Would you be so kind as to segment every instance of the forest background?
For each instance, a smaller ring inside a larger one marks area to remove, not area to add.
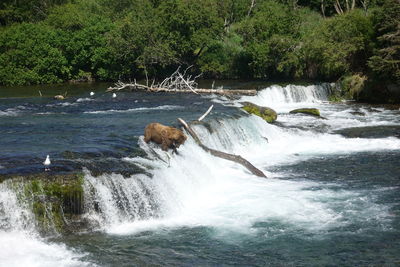
[[[117,1],[99,0],[3,0],[0,4],[0,85],[21,85],[55,83],[70,81],[115,81],[148,76],[161,78],[171,73],[179,66],[193,66],[192,72],[203,73],[203,78],[224,79],[256,79],[291,82],[296,81],[338,81],[343,89],[338,97],[365,98],[373,102],[400,102],[400,0],[121,0]]]

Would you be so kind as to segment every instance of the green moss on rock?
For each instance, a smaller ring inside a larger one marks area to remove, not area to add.
[[[29,204],[32,211],[35,216],[38,229],[44,233],[58,233],[74,231],[73,225],[69,223],[70,219],[74,219],[83,213],[83,190],[84,176],[82,173],[64,174],[59,174],[55,175],[48,173],[30,175],[6,177],[12,179],[13,183],[22,185],[22,190],[19,190],[19,200]]]
[[[289,112],[289,113],[294,114],[300,113],[304,114],[309,115],[320,117],[320,111],[318,109],[314,108],[303,108],[299,109],[296,109]]]
[[[249,113],[252,114],[256,115],[262,118],[269,123],[271,123],[277,120],[277,114],[273,109],[266,107],[259,106],[250,102],[242,102],[243,106],[242,109],[243,109]]]

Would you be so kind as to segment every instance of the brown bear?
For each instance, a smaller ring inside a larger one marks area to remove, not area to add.
[[[174,152],[177,152],[176,148],[180,148],[178,147],[185,142],[187,138],[182,131],[176,128],[163,125],[159,123],[151,123],[146,126],[144,136],[144,140],[147,144],[150,140],[161,145],[162,150],[166,151],[170,148],[172,148]]]

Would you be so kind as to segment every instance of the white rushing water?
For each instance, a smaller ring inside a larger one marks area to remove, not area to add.
[[[146,174],[134,175],[127,178],[117,174],[104,174],[96,178],[85,170],[85,217],[92,223],[94,228],[113,234],[126,235],[144,231],[161,231],[184,227],[208,227],[215,230],[216,235],[224,238],[231,237],[233,233],[252,235],[263,233],[264,238],[270,238],[285,232],[322,234],[357,223],[362,227],[372,222],[385,228],[390,220],[389,207],[377,202],[373,195],[359,190],[343,188],[340,184],[316,182],[305,179],[287,179],[288,174],[273,172],[274,167],[295,164],[323,156],[339,156],[367,151],[400,150],[400,139],[392,137],[382,138],[346,138],[333,132],[340,128],[382,125],[399,125],[398,111],[351,106],[346,104],[328,104],[329,85],[309,86],[290,86],[272,86],[260,91],[257,96],[244,97],[234,102],[221,98],[217,101],[233,106],[245,101],[274,108],[278,113],[278,124],[269,124],[257,116],[245,114],[239,118],[205,119],[209,126],[200,125],[192,126],[202,141],[212,148],[241,155],[266,173],[268,179],[255,177],[240,165],[212,156],[204,151],[190,138],[179,149],[179,155],[168,155],[155,145],[146,145],[141,137],[138,144],[148,154],[148,158],[134,157],[122,159],[142,168]],[[61,244],[50,242],[38,234],[31,208],[17,196],[23,187],[18,187],[10,181],[0,183],[0,266],[81,266],[90,265],[81,260],[84,255]],[[316,107],[327,120],[287,113],[293,108]],[[144,108],[136,109],[95,111],[91,113],[139,112]],[[147,109],[175,110],[183,107],[166,105]],[[273,230],[264,231],[266,226]]]
[[[339,185],[325,185],[315,182],[300,180],[287,180],[277,179],[285,174],[268,172],[269,167],[302,161],[323,155],[341,155],[350,153],[400,149],[400,140],[396,138],[364,139],[349,139],[339,135],[330,133],[330,130],[340,128],[335,121],[344,115],[324,102],[328,95],[328,87],[314,86],[291,86],[283,87],[273,86],[262,91],[256,97],[244,97],[239,101],[250,101],[260,105],[275,107],[280,114],[278,120],[292,126],[319,125],[327,131],[304,130],[298,127],[281,127],[270,124],[255,116],[244,116],[240,118],[209,120],[212,132],[200,125],[193,127],[203,142],[213,148],[241,155],[263,170],[270,179],[257,178],[237,164],[213,157],[199,148],[191,138],[179,149],[179,155],[174,155],[169,159],[159,148],[150,149],[140,140],[141,147],[151,155],[156,150],[162,159],[125,158],[125,160],[141,166],[151,173],[152,177],[143,176],[124,179],[116,174],[96,179],[86,174],[87,187],[93,187],[91,199],[98,199],[97,213],[93,207],[90,214],[107,232],[118,234],[129,234],[146,230],[159,230],[187,226],[205,226],[214,228],[219,232],[257,233],[257,223],[278,221],[288,229],[314,232],[321,232],[338,227],[342,227],[358,221],[373,221],[379,219],[383,224],[388,216],[388,207],[375,203],[372,197],[361,192],[341,189]],[[329,120],[320,120],[310,117],[285,114],[293,107],[320,107],[322,114],[326,113]],[[359,125],[370,125],[380,119],[372,118],[358,121],[355,114],[351,119],[359,122]],[[390,121],[392,114],[383,115]],[[141,212],[137,213],[138,205],[142,207]],[[124,196],[124,201],[114,195]]]
[[[143,107],[130,109],[124,110],[115,110],[95,111],[89,111],[83,113],[90,114],[100,114],[119,113],[139,112],[141,112],[155,110],[176,110],[185,108],[183,106],[167,105],[161,105],[163,106],[149,107]]]
[[[241,98],[239,102],[245,101],[249,101],[255,104],[263,106],[267,106],[274,109],[278,112],[289,111],[292,109],[299,107],[304,107],[304,103],[309,107],[314,107],[328,100],[329,95],[331,90],[332,84],[322,84],[320,85],[312,85],[306,86],[290,85],[284,86],[274,85],[267,88],[258,92],[257,96],[246,96]]]
[[[49,242],[40,236],[35,227],[35,219],[28,204],[19,200],[18,193],[25,189],[22,184],[14,184],[9,181],[6,181],[0,184],[0,266],[24,267],[29,266],[88,266],[88,264],[80,260],[83,255],[77,253],[69,249],[64,245]]]

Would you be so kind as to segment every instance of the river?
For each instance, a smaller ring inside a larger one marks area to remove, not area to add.
[[[5,89],[0,100],[0,175],[29,174],[44,171],[42,163],[48,154],[52,159],[51,173],[84,170],[85,216],[91,223],[90,230],[68,235],[42,235],[36,228],[32,211],[18,199],[17,189],[7,180],[0,184],[0,266],[139,266],[143,265],[202,266],[313,266],[317,265],[364,266],[398,265],[400,260],[400,112],[398,108],[348,102],[336,103],[327,102],[331,85],[270,85],[262,87],[256,96],[233,98],[187,94],[152,94],[140,92],[118,92],[115,98],[105,91],[105,83],[92,86],[74,85],[65,101],[54,100],[49,96],[65,89],[42,90],[43,97],[38,96],[36,87],[17,97]],[[240,155],[265,172],[267,179],[254,176],[240,165],[213,156],[202,150],[191,137],[179,149],[179,154],[168,156],[154,145],[147,145],[141,140],[145,126],[152,121],[177,126],[178,116],[190,122],[201,116],[212,103],[214,108],[203,124],[192,126],[202,141],[212,148]],[[239,109],[242,100],[273,108],[278,114],[277,123],[270,124]],[[293,108],[318,108],[325,119],[289,113]]]

